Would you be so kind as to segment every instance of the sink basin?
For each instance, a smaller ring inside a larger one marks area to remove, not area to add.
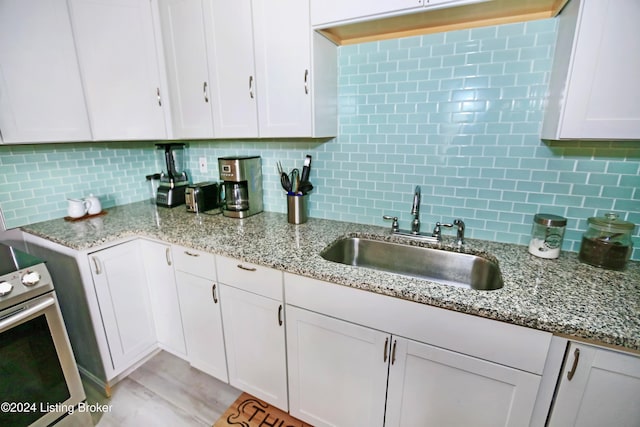
[[[479,256],[424,247],[412,246],[396,243],[353,237],[347,237],[338,240],[323,250],[320,255],[326,260],[348,265],[362,267],[415,277],[450,285],[479,290],[495,290],[503,287],[502,277],[498,266],[495,262]]]

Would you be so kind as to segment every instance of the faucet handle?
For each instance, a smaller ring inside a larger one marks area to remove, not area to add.
[[[386,215],[385,216],[384,214],[383,219],[389,221],[389,220],[393,221],[391,227],[392,228],[392,232],[397,232],[399,229],[398,217]]]
[[[465,224],[462,219],[455,219],[453,223],[453,224],[457,226],[457,237],[456,241],[458,245],[463,245],[464,243]]]

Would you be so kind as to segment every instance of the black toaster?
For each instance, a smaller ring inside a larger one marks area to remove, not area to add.
[[[185,191],[185,202],[187,211],[197,213],[220,208],[220,187],[217,183],[211,182],[200,182],[202,183],[190,184]]]

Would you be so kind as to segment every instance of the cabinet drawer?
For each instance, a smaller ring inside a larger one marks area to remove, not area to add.
[[[222,256],[216,256],[216,260],[218,273],[219,282],[270,298],[278,300],[282,300],[282,272],[269,268]]]
[[[209,253],[185,247],[173,245],[172,249],[175,269],[187,273],[207,279],[215,281],[216,279],[216,268],[214,255]]]

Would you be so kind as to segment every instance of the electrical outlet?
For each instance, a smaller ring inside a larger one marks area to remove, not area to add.
[[[207,165],[207,161],[206,157],[200,157],[199,160],[199,169],[200,173],[207,173],[208,171]]]

